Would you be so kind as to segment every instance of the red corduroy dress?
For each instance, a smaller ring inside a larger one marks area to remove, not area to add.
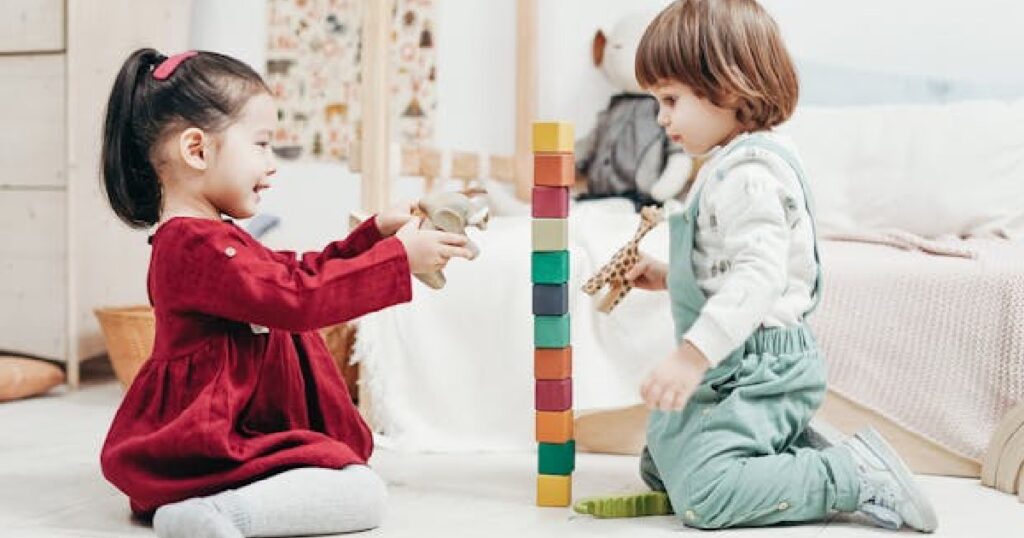
[[[309,466],[334,468],[367,461],[373,449],[371,433],[351,401],[343,380],[317,330],[411,299],[411,277],[405,249],[397,238],[382,239],[372,218],[343,239],[299,258],[293,253],[270,251],[233,223],[205,219],[175,218],[163,224],[153,236],[148,288],[157,321],[153,356],[142,366],[114,418],[101,452],[103,475],[129,497],[132,511],[144,515],[164,504],[234,488],[291,468]]]

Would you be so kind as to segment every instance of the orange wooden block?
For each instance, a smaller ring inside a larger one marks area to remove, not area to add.
[[[570,378],[572,374],[572,347],[566,347],[564,348],[539,348],[535,349],[535,378],[542,380],[553,380]]]
[[[573,421],[574,417],[572,408],[567,410],[554,412],[542,411],[536,411],[536,441],[547,443],[565,443],[573,438]]]
[[[538,186],[559,187],[572,187],[575,182],[575,159],[573,153],[536,153],[534,157],[534,184]]]

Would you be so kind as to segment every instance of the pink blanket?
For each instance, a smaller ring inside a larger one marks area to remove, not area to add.
[[[979,460],[1000,417],[1016,403],[1024,400],[1024,242],[997,240],[950,241],[945,245],[916,245],[868,244],[861,238],[822,242],[822,256],[826,274],[823,302],[811,320],[829,364],[831,389],[884,415],[904,427],[966,457]]]

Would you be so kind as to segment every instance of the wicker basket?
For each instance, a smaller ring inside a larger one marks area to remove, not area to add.
[[[151,355],[155,334],[155,319],[152,308],[148,306],[98,308],[94,310],[105,338],[108,354],[116,376],[125,387],[129,386],[142,365]],[[349,363],[355,336],[355,326],[343,323],[320,330],[321,334],[325,339],[327,347],[340,371],[353,398],[357,396],[358,367]]]
[[[94,309],[94,313],[98,320],[105,339],[108,354],[116,376],[125,387],[129,386],[142,365],[151,356],[155,333],[155,319],[152,308],[148,306],[131,306],[127,307],[107,307]]]

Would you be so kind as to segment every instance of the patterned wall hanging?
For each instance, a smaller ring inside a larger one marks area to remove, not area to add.
[[[269,0],[267,78],[278,105],[279,127],[274,137],[275,150],[283,157],[322,160],[345,160],[350,146],[359,136],[361,90],[360,77],[362,5],[365,0]],[[397,142],[410,145],[427,145],[433,139],[436,104],[435,0],[396,0],[390,56],[392,116],[396,121]]]

